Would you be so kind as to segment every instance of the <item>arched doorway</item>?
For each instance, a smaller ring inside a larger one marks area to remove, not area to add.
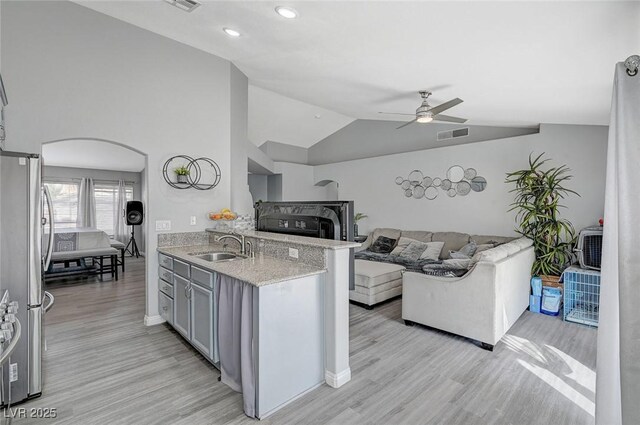
[[[146,211],[148,192],[148,157],[146,153],[119,142],[95,138],[69,138],[42,143],[43,171],[43,180],[46,185],[57,189],[60,201],[60,207],[68,215],[58,218],[60,226],[84,228],[83,224],[77,214],[73,214],[74,207],[79,210],[77,204],[80,200],[79,192],[82,182],[90,179],[94,197],[95,218],[89,227],[106,234],[112,247],[117,248],[120,253],[118,260],[119,283],[114,280],[110,284],[121,286],[111,295],[111,300],[121,292],[126,292],[124,283],[133,279],[141,285],[136,289],[144,300],[139,314],[146,316],[146,295],[148,291],[146,251],[149,244],[148,220],[143,220],[140,226],[129,226],[122,214],[125,201],[140,201]],[[141,256],[137,258],[130,242],[132,230]],[[99,294],[106,286],[100,287],[100,280],[91,281],[84,279],[84,283],[96,284],[95,293]],[[88,301],[96,303],[101,302],[96,298]],[[123,252],[123,245],[128,251]]]

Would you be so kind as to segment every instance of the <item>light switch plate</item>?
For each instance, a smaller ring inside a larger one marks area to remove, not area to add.
[[[293,248],[289,248],[289,256],[293,258],[298,258],[298,249]]]
[[[171,221],[169,220],[156,220],[155,225],[156,231],[170,231],[171,229]]]

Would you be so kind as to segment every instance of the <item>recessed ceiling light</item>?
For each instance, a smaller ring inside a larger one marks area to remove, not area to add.
[[[297,17],[298,13],[292,8],[283,6],[279,6],[275,8],[275,11],[281,16],[288,19],[293,19]]]
[[[238,37],[242,34],[236,30],[229,28],[224,27],[223,30],[226,34],[232,37]]]

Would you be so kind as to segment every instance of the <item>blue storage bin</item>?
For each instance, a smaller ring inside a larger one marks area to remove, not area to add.
[[[540,310],[541,313],[548,315],[555,316],[559,315],[562,299],[562,293],[559,288],[549,287],[543,287],[542,294],[542,300]]]
[[[534,295],[530,295],[530,303],[529,310],[532,312],[536,313],[540,313],[541,303],[541,296]]]
[[[532,295],[540,297],[541,295],[542,297],[542,279],[539,277],[535,276],[531,278]]]

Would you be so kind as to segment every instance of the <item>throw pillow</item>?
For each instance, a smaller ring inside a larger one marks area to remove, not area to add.
[[[438,261],[442,250],[444,246],[444,242],[428,242],[426,248],[420,257],[420,259],[427,260]]]
[[[450,254],[452,258],[457,258],[452,255],[452,253],[456,252],[463,255],[467,258],[471,258],[475,253],[477,249],[477,245],[475,241],[472,240],[457,251],[450,251]]]
[[[407,247],[411,242],[418,241],[416,240],[411,238],[405,237],[400,237],[396,246],[390,254],[396,256],[401,254],[403,250],[407,248]]]
[[[416,241],[412,241],[398,256],[404,260],[411,261],[416,261],[420,258],[423,253],[427,248],[428,244],[424,242]]]
[[[390,253],[393,249],[395,245],[397,240],[388,237],[380,236],[373,243],[370,247],[369,250],[376,253]]]

